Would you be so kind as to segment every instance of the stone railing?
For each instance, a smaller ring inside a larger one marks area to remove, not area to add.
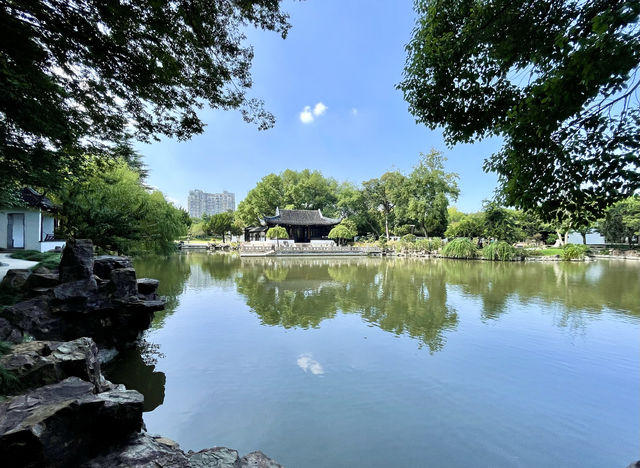
[[[338,246],[332,246],[305,244],[291,244],[285,245],[269,244],[259,245],[254,243],[250,244],[241,244],[239,253],[247,255],[362,255],[375,254],[380,252],[380,248],[370,247]]]

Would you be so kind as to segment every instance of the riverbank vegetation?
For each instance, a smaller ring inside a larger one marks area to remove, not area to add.
[[[264,216],[273,216],[277,207],[287,209],[321,210],[326,217],[346,217],[354,223],[358,235],[370,234],[376,237],[385,236],[388,240],[393,235],[415,233],[424,236],[441,236],[447,228],[447,207],[458,197],[457,175],[444,171],[444,158],[441,152],[432,149],[428,154],[421,154],[418,162],[411,172],[389,171],[377,178],[364,181],[359,187],[349,182],[339,182],[332,178],[325,177],[318,171],[303,170],[298,172],[287,170],[279,174],[270,174],[262,178],[239,205],[237,211],[237,218],[243,226],[257,225]]]
[[[92,157],[87,157],[81,175],[58,190],[56,200],[61,204],[62,232],[67,237],[92,239],[98,251],[122,254],[134,254],[150,252],[167,253],[175,250],[174,242],[177,238],[186,234],[190,220],[186,212],[173,206],[160,191],[150,189],[146,187],[139,171],[123,158],[107,161]]]
[[[53,251],[44,253],[32,250],[28,250],[24,251],[19,251],[11,253],[10,258],[39,262],[31,268],[35,269],[41,266],[50,269],[57,268],[60,262],[61,257],[61,253]]]

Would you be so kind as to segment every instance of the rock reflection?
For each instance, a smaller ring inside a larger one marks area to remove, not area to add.
[[[144,397],[144,404],[143,411],[148,413],[164,403],[166,378],[164,373],[155,370],[155,360],[149,356],[148,352],[143,347],[127,350],[123,352],[111,363],[105,369],[105,375],[107,379],[115,383],[123,384],[129,389],[138,390]]]

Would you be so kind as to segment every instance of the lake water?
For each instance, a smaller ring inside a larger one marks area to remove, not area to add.
[[[108,369],[109,378],[145,394],[147,430],[176,440],[184,450],[229,445],[244,454],[259,449],[287,467],[622,467],[640,458],[640,262],[600,261],[589,263],[501,263],[443,260],[359,258],[345,259],[241,259],[235,255],[186,254],[163,258],[145,258],[135,262],[138,276],[160,278],[160,292],[169,298],[167,310],[157,314],[144,348],[124,354]]]

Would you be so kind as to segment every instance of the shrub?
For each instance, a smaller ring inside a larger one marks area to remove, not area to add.
[[[546,243],[548,245],[554,245],[558,238],[557,234],[553,233],[551,233],[547,236]]]
[[[445,257],[466,259],[475,258],[478,254],[476,245],[468,238],[456,238],[446,244],[442,250],[442,255]]]
[[[407,234],[403,236],[402,235],[401,241],[405,243],[415,243],[416,241],[416,236],[412,234]]]
[[[585,255],[589,249],[586,245],[574,244],[567,244],[562,248],[561,258],[564,260],[583,259]]]
[[[431,245],[430,250],[435,251],[437,251],[441,249],[442,247],[442,239],[440,238],[434,238],[429,240],[430,244]]]
[[[482,249],[482,253],[483,257],[489,260],[509,261],[515,259],[517,254],[516,249],[505,241],[500,241],[496,243],[491,243],[487,245]]]
[[[274,226],[276,227],[269,228],[265,236],[269,239],[288,239],[288,234],[285,228],[280,226]]]
[[[426,239],[418,239],[420,240],[416,240],[415,245],[416,250],[420,251],[429,252],[432,250],[432,242]]]

